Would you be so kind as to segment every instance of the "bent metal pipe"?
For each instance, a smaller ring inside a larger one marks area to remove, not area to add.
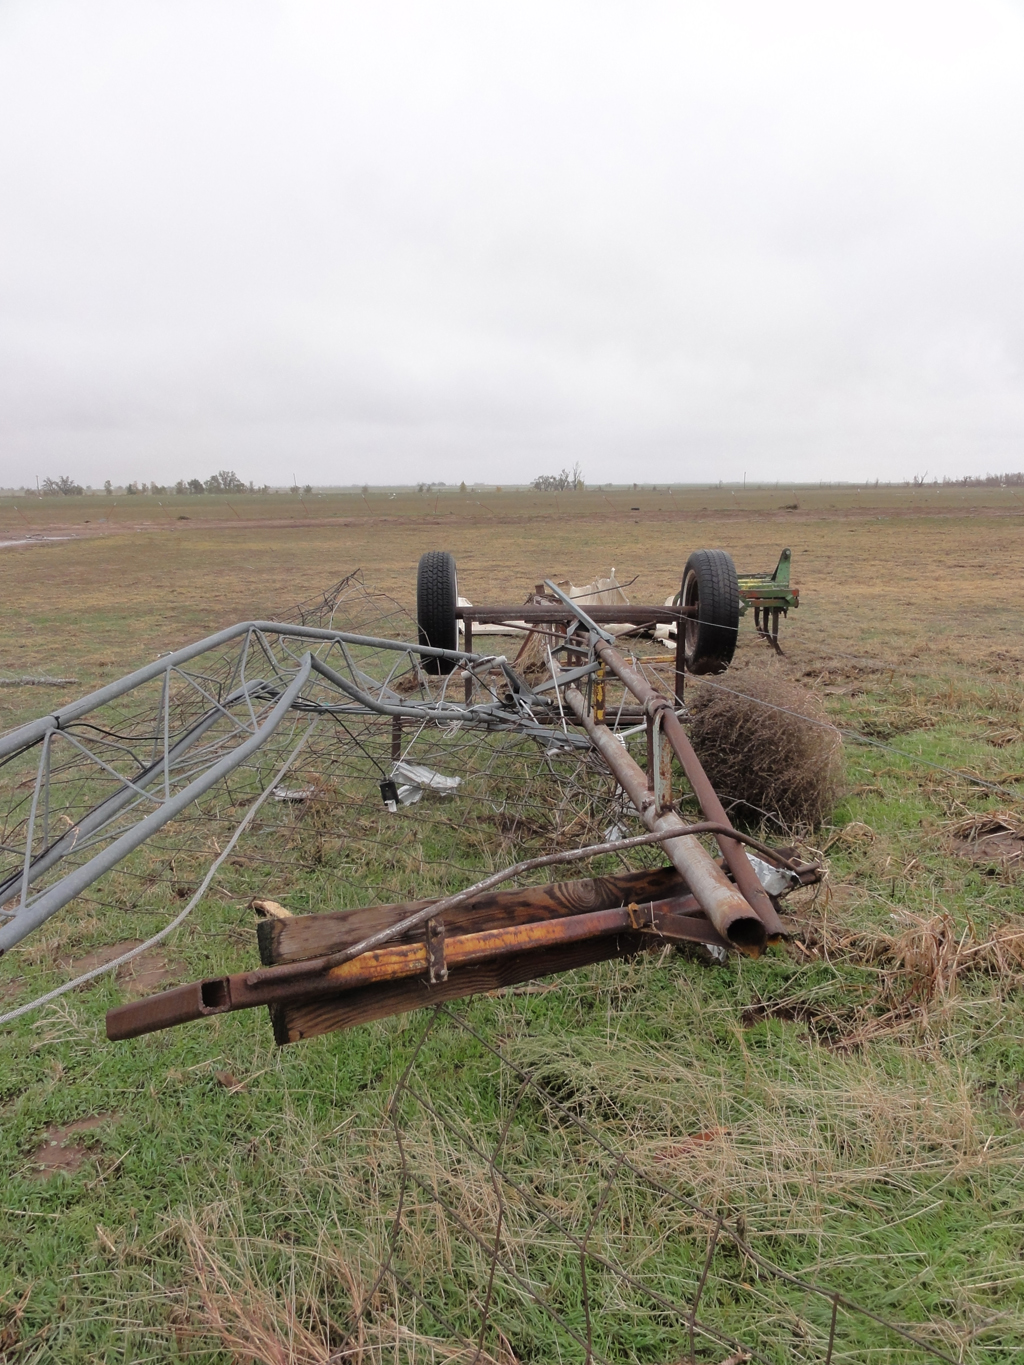
[[[686,824],[674,810],[657,813],[654,794],[649,790],[647,776],[609,729],[593,719],[583,697],[575,687],[566,687],[565,702],[581,724],[650,831],[665,836],[664,849],[719,933],[734,947],[749,956],[759,956],[766,946],[768,931],[763,921],[694,836],[685,833]]]
[[[705,818],[727,826],[731,823],[686,734],[669,701],[635,670],[612,645],[598,638],[595,643],[595,652],[637,699],[643,703],[646,713],[652,717],[660,711],[663,732],[671,745],[697,798]],[[717,839],[724,858],[745,900],[763,922],[770,938],[782,937],[784,928],[773,905],[762,887],[741,846],[736,839],[718,833]]]

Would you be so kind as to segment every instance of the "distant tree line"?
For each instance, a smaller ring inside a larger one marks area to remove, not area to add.
[[[40,492],[45,496],[71,496],[82,495],[84,491],[83,487],[77,484],[68,476],[61,476],[56,479],[47,477],[42,481]]]
[[[1024,486],[1024,472],[1016,472],[996,475],[991,473],[984,476],[968,476],[958,479],[943,478],[942,483],[946,486],[979,487],[1013,487]]]
[[[264,493],[269,491],[269,486],[256,487],[251,481],[247,485],[233,470],[221,470],[204,480],[193,478],[188,480],[180,479],[173,485],[164,486],[157,483],[132,482],[116,490],[110,479],[104,482],[103,492],[110,496],[116,491],[129,495],[180,495]],[[66,475],[56,478],[47,477],[41,481],[39,492],[45,496],[82,496],[86,489]],[[312,491],[307,487],[306,492]]]
[[[270,485],[255,486],[251,481],[247,484],[232,470],[220,470],[204,480],[196,478],[180,479],[173,485],[133,482],[116,489],[109,479],[103,485],[104,494],[148,495],[261,494],[270,493]],[[529,486],[539,492],[584,491],[585,487],[580,464],[576,463],[571,470],[563,468],[559,473],[537,476]],[[943,477],[941,486],[975,488],[1024,487],[1024,471],[957,478]],[[55,478],[47,477],[40,482],[39,491],[43,496],[82,496],[86,489],[67,475]],[[442,480],[429,483],[419,483],[416,487],[418,494],[430,493],[447,486]],[[293,484],[288,491],[295,495],[312,495],[313,486]],[[920,475],[907,482],[906,486],[923,487],[928,483],[927,475]],[[464,495],[468,490],[464,481],[459,487]],[[369,491],[369,485],[363,485],[362,490],[364,497]],[[932,479],[932,487],[939,484],[939,479]],[[632,483],[635,492],[639,485]]]
[[[187,480],[178,480],[172,489],[176,495],[235,494],[258,491],[251,482],[247,485],[232,470],[221,470],[211,476],[204,481],[194,478]],[[159,489],[154,485],[150,485],[150,491],[168,493],[172,491],[169,487]]]

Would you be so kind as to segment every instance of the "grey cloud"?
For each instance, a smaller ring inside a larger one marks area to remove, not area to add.
[[[259,481],[361,482],[369,458],[380,481],[469,477],[511,481],[579,458],[592,480],[632,477],[895,477],[1021,467],[1024,405],[1021,287],[1024,20],[1019,7],[992,3],[868,3],[846,11],[810,3],[515,6],[70,4],[33,2],[0,11],[0,484],[61,468],[81,480],[175,477],[214,458]]]

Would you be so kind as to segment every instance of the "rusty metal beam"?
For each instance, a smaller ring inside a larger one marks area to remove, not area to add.
[[[421,942],[396,944],[370,951],[326,971],[315,970],[305,976],[286,966],[197,981],[108,1011],[106,1019],[109,1040],[126,1039],[211,1015],[338,994],[355,988],[427,974],[438,980],[436,945],[426,937]],[[711,926],[690,913],[690,897],[686,897],[593,912],[444,938],[445,971],[528,951],[536,951],[630,930],[652,932],[667,940],[693,941],[730,946]]]
[[[546,605],[527,604],[516,606],[460,606],[455,609],[455,618],[480,624],[494,624],[524,622],[528,624],[559,623],[572,619],[573,613],[566,608],[555,604]],[[658,624],[675,625],[680,618],[695,615],[697,608],[691,606],[671,607],[622,605],[587,606],[584,611],[590,619],[599,624],[628,624],[640,626]]]

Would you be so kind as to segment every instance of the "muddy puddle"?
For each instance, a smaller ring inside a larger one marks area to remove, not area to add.
[[[179,979],[185,972],[184,964],[167,956],[162,949],[154,948],[115,969],[115,977],[128,996],[146,996]],[[128,940],[104,946],[81,957],[60,964],[72,976],[78,976],[106,965],[129,951],[140,946],[141,940]],[[87,983],[80,989],[86,989],[93,983]]]
[[[115,1112],[86,1117],[63,1126],[53,1125],[47,1129],[42,1141],[32,1155],[31,1160],[35,1179],[47,1179],[58,1173],[72,1174],[77,1171],[90,1155],[90,1148],[75,1140],[78,1135],[95,1130],[119,1117]]]

